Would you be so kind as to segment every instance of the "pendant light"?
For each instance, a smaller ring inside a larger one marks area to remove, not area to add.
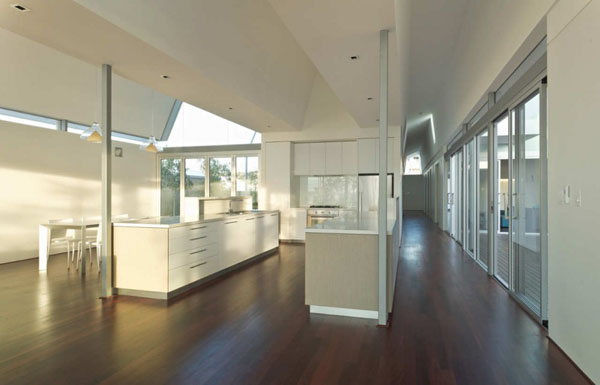
[[[96,143],[101,143],[102,141],[102,132],[100,126],[97,122],[94,122],[91,126],[91,127],[87,129],[81,134],[80,138],[89,142]]]
[[[159,144],[154,135],[154,90],[152,90],[152,94],[151,117],[151,131],[152,135],[149,137],[148,141],[140,146],[140,149],[149,152],[155,153],[162,152],[162,146]]]
[[[102,131],[100,125],[96,121],[80,135],[80,138],[89,142],[96,143],[102,143]],[[96,97],[100,93],[98,92],[99,88],[98,83],[98,77],[97,75],[95,80],[96,86]]]

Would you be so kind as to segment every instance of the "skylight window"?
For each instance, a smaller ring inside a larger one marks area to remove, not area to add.
[[[257,132],[199,108],[183,102],[166,143],[166,147],[212,146],[242,144],[253,144],[261,142],[261,134]]]
[[[57,130],[58,120],[37,115],[25,113],[7,109],[0,108],[0,120],[21,124],[38,127],[55,130]]]
[[[405,170],[404,175],[421,175],[422,173],[422,167],[420,153],[413,153],[407,157]]]

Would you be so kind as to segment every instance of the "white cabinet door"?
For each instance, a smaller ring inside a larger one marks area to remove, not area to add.
[[[328,142],[324,145],[326,149],[325,154],[326,162],[325,160],[326,170],[326,175],[342,175],[342,142]]]
[[[241,220],[242,224],[242,228],[241,233],[238,238],[242,247],[242,252],[240,260],[238,262],[244,261],[257,255],[256,248],[255,234],[256,232],[256,217],[248,217]]]
[[[222,268],[226,268],[235,264],[240,261],[243,250],[243,244],[242,235],[243,225],[241,219],[233,219],[224,221],[220,247],[221,255],[221,264]]]
[[[294,175],[302,176],[305,175],[310,175],[310,144],[306,143],[299,143],[294,145]]]
[[[356,175],[358,172],[358,149],[356,140],[349,142],[342,142],[342,175]]]
[[[267,214],[262,214],[255,217],[255,230],[254,237],[255,251],[255,255],[261,254],[266,251],[267,243],[266,235],[265,231]]]
[[[325,143],[310,143],[310,175],[326,175],[326,148]]]
[[[371,138],[369,139],[358,139],[358,172],[362,174],[365,173],[379,173],[379,138]],[[394,146],[393,138],[388,138],[387,147],[387,173],[393,172]]]
[[[279,243],[279,213],[271,213],[269,214],[265,214],[263,232],[263,236],[265,240],[265,251],[278,247]]]
[[[358,139],[358,172],[361,174],[378,173],[378,141],[375,137],[370,139]]]

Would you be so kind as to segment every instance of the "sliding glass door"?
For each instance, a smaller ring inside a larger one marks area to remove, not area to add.
[[[513,165],[512,208],[512,249],[514,264],[514,290],[518,297],[536,314],[541,315],[542,277],[541,231],[542,225],[541,220],[542,198],[541,194],[542,180],[540,106],[540,94],[536,92],[513,110],[514,132],[514,149],[515,159]]]
[[[475,184],[476,178],[476,164],[475,139],[471,139],[465,146],[465,200],[465,249],[473,258],[475,255],[476,229],[476,193],[477,189]]]
[[[490,207],[488,194],[489,172],[488,158],[489,146],[489,141],[488,130],[484,129],[477,137],[477,184],[478,188],[477,193],[477,227],[478,231],[477,242],[477,261],[487,270],[489,262],[489,207]]]
[[[494,183],[493,188],[495,198],[494,207],[494,243],[494,276],[506,287],[510,287],[510,258],[509,251],[510,247],[509,230],[510,224],[509,216],[511,212],[510,203],[510,172],[509,167],[513,157],[509,155],[512,151],[511,140],[511,135],[509,135],[509,117],[507,112],[495,121],[493,125],[494,137]]]

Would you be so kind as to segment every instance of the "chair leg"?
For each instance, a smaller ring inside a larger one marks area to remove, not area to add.
[[[101,257],[101,245],[97,245],[96,249],[97,253],[97,259],[98,273],[100,273]]]
[[[79,262],[81,259],[81,248],[82,246],[80,241],[78,244],[77,253],[76,266],[76,270],[80,269],[79,268]]]
[[[67,270],[70,270],[70,242],[67,240],[66,244],[67,248]]]
[[[92,250],[91,244],[90,242],[88,246],[90,261],[90,268],[93,265]]]

